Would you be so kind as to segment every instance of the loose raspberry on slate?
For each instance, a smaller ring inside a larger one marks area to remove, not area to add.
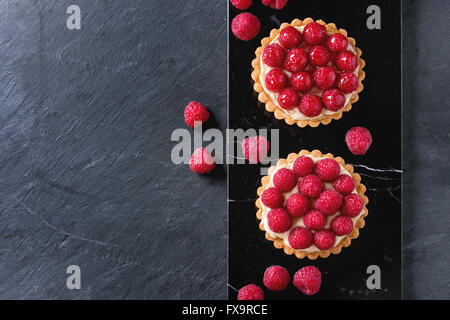
[[[283,109],[289,110],[299,105],[300,101],[300,96],[298,92],[294,89],[290,87],[283,89],[278,96],[277,100],[279,104]]]
[[[319,210],[313,209],[306,214],[303,219],[303,222],[305,226],[306,227],[313,230],[320,230],[324,228],[326,224],[327,220],[326,216],[321,212]]]
[[[287,270],[280,266],[276,265],[270,267],[266,269],[265,274],[264,272],[263,282],[266,287],[271,290],[278,291],[284,290],[288,285],[290,281],[290,276]]]
[[[268,6],[273,9],[280,10],[287,4],[288,0],[262,0],[262,4],[263,4],[266,6]]]
[[[335,112],[339,110],[344,107],[345,101],[345,97],[343,93],[337,89],[329,89],[322,92],[322,100],[324,107],[325,108],[331,111]]]
[[[286,52],[279,44],[275,43],[272,44],[268,45],[264,48],[264,50],[262,55],[262,59],[265,64],[272,67],[281,67],[283,64],[285,58]]]
[[[267,88],[272,91],[280,91],[284,88],[285,88],[289,80],[287,76],[281,69],[276,69],[276,68],[271,70],[266,74],[265,83]]]
[[[330,216],[337,212],[340,208],[342,203],[342,196],[337,192],[333,190],[324,190],[319,196],[316,202],[315,203],[315,208],[319,210],[326,215]]]
[[[293,283],[295,287],[303,293],[308,295],[312,295],[318,292],[320,288],[321,284],[321,273],[316,267],[312,266],[308,266],[302,268],[295,273]]]
[[[338,236],[343,236],[348,234],[352,232],[353,228],[353,223],[352,219],[346,216],[342,215],[338,216],[339,217],[334,218],[332,222],[331,223],[331,230]]]
[[[268,212],[267,217],[268,225],[270,229],[274,232],[281,233],[288,231],[291,228],[292,224],[292,220],[290,216],[285,210],[281,208],[276,208],[278,209],[273,209]]]
[[[297,193],[293,193],[295,194],[290,195],[287,200],[286,203],[286,209],[291,216],[294,217],[299,217],[304,215],[308,212],[309,206],[309,199],[305,196],[301,194]]]
[[[342,174],[334,181],[333,186],[336,191],[343,195],[347,195],[351,193],[352,193],[355,188],[355,185],[353,180],[352,177],[346,174]]]
[[[317,116],[321,113],[322,109],[322,104],[321,100],[318,96],[309,94],[302,96],[299,107],[300,112],[309,117],[313,117]]]
[[[353,72],[358,66],[358,60],[357,58],[352,52],[348,51],[343,51],[336,56],[336,60],[335,62],[338,69],[342,71],[346,71]]]
[[[306,93],[312,90],[313,86],[313,79],[310,73],[302,71],[302,72],[295,73],[291,76],[290,81],[290,86],[302,93]]]
[[[325,90],[332,88],[334,86],[337,77],[336,72],[333,67],[320,67],[318,68],[317,68],[313,75],[314,79],[314,81],[316,84],[320,89]]]
[[[253,137],[249,137],[243,140],[241,147],[244,157],[250,161],[250,163],[257,163],[264,159],[267,155],[270,145],[269,141],[263,136],[255,136]]]
[[[295,49],[291,49],[287,52],[286,57],[284,63],[284,68],[289,71],[292,72],[298,72],[303,70],[308,63],[308,56],[306,52],[302,49],[300,48],[293,48]]]
[[[332,231],[328,230],[319,230],[321,231],[317,231],[314,235],[314,242],[315,246],[321,250],[327,250],[333,247],[335,242],[335,235]]]
[[[288,192],[292,190],[295,186],[297,182],[298,179],[292,170],[286,168],[282,168],[278,170],[277,171],[273,177],[273,183],[276,188],[282,192]]]
[[[191,157],[190,162],[189,164],[192,171],[201,174],[208,173],[213,170],[216,164],[215,159],[209,151],[208,151],[204,148],[197,148],[193,153]]]
[[[340,90],[344,93],[350,93],[354,91],[358,88],[358,77],[354,74],[351,72],[344,71],[339,74],[339,76],[337,80],[337,85]]]
[[[352,193],[344,197],[342,203],[340,210],[342,214],[346,215],[350,217],[355,217],[359,215],[362,210],[364,206],[364,201],[356,194]]]
[[[325,66],[330,60],[331,54],[329,50],[325,47],[320,45],[315,45],[317,46],[312,47],[310,51],[309,52],[309,58],[312,64],[316,66]]]
[[[341,52],[347,49],[348,45],[348,41],[346,37],[339,33],[337,33],[330,36],[327,41],[327,48],[333,52]]]
[[[266,206],[270,208],[276,208],[280,207],[283,203],[284,199],[283,196],[279,190],[274,187],[273,187],[266,189],[261,196],[261,202]]]
[[[370,147],[372,143],[372,137],[369,130],[365,128],[361,127],[352,127],[347,133],[345,139],[347,145],[349,149],[353,154],[358,155],[364,155]]]
[[[239,291],[238,296],[238,300],[264,300],[264,294],[262,289],[256,285],[254,284],[249,284],[249,285],[242,287]]]
[[[327,32],[325,26],[315,22],[312,22],[305,26],[305,27],[303,31],[303,36],[306,42],[311,45],[315,45],[323,43],[326,40],[327,36]]]
[[[324,185],[320,178],[314,175],[309,175],[303,178],[302,178],[299,184],[299,191],[304,195],[311,198],[315,198],[319,196],[320,194],[324,189]]]
[[[331,182],[335,180],[339,176],[340,172],[340,167],[339,163],[335,160],[330,158],[324,158],[317,162],[315,168],[314,173],[325,182]]]
[[[279,35],[278,40],[284,48],[288,49],[292,48],[297,47],[301,44],[302,40],[302,34],[296,28],[292,26],[288,26],[281,31]]]
[[[299,156],[295,161],[293,165],[293,169],[294,173],[301,177],[307,176],[313,172],[315,164],[311,158],[307,156]]]
[[[245,12],[236,16],[232,21],[232,31],[235,36],[241,40],[248,41],[252,39],[257,36],[260,30],[260,22],[258,18],[250,13]]]
[[[305,228],[301,227],[294,227],[289,234],[288,239],[290,246],[295,249],[305,249],[311,246],[313,241],[313,235],[311,231]]]
[[[231,0],[231,2],[233,5],[233,6],[237,8],[237,9],[244,10],[248,9],[251,5],[252,4],[252,0]]]
[[[191,101],[186,107],[184,113],[185,122],[189,127],[194,128],[199,126],[203,123],[208,120],[209,116],[209,112],[207,110],[201,103],[193,101]]]

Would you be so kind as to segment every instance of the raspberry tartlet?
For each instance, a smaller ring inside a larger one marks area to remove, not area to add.
[[[339,29],[332,23],[327,24],[321,20],[315,21],[309,17],[304,20],[295,19],[290,23],[283,23],[279,29],[274,29],[270,32],[270,36],[262,39],[260,47],[255,51],[256,57],[252,62],[253,70],[254,89],[258,94],[258,100],[265,105],[266,110],[274,113],[275,118],[284,120],[289,125],[296,124],[300,127],[310,126],[315,128],[320,124],[327,124],[342,117],[343,112],[351,110],[352,104],[359,100],[358,94],[363,90],[362,80],[366,77],[363,69],[365,63],[361,56],[362,51],[356,47],[355,39],[347,36],[347,30]]]
[[[288,155],[287,159],[279,159],[276,165],[269,168],[268,175],[263,177],[261,181],[262,185],[257,191],[259,197],[256,202],[258,219],[261,220],[259,226],[261,230],[266,232],[265,237],[274,243],[275,248],[283,249],[286,254],[295,256],[301,259],[307,257],[312,260],[319,257],[326,258],[332,253],[336,254],[340,253],[343,247],[347,247],[351,244],[351,240],[359,237],[359,229],[363,228],[365,224],[364,218],[368,215],[367,205],[369,200],[365,194],[366,188],[361,182],[360,174],[354,173],[354,168],[339,157],[335,157],[331,154],[323,154],[317,150],[312,151],[302,150],[298,154],[292,153]]]

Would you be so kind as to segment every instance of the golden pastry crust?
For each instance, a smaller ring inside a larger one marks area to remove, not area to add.
[[[365,62],[361,57],[362,51],[356,47],[356,43],[354,38],[348,37],[349,43],[355,48],[357,58],[359,63],[358,80],[358,88],[353,94],[348,104],[338,111],[330,115],[323,114],[316,118],[308,120],[295,120],[280,107],[276,105],[270,96],[265,91],[260,81],[260,75],[261,69],[260,65],[261,55],[266,45],[268,44],[276,38],[283,28],[290,26],[302,26],[315,21],[309,17],[303,20],[295,19],[290,23],[283,23],[279,29],[272,29],[270,36],[262,39],[261,42],[262,46],[258,47],[255,52],[256,56],[252,62],[253,70],[251,76],[254,81],[254,89],[258,94],[258,100],[265,105],[266,110],[274,113],[275,118],[279,120],[284,119],[285,122],[290,125],[295,124],[300,127],[310,126],[312,127],[316,127],[320,124],[328,125],[333,119],[337,120],[341,118],[344,112],[350,111],[353,103],[357,102],[359,99],[359,93],[364,89],[362,82],[365,77],[365,73],[362,69],[365,67]],[[325,26],[328,34],[340,33],[347,37],[347,31],[343,29],[338,29],[334,23],[327,24],[321,20],[317,20],[316,22]]]
[[[361,178],[359,174],[355,173],[353,167],[345,162],[341,157],[334,157],[331,153],[323,154],[318,150],[314,150],[310,152],[306,150],[301,150],[298,154],[292,153],[288,155],[287,159],[279,159],[276,166],[269,167],[268,176],[264,176],[261,180],[262,186],[257,189],[258,198],[255,203],[258,210],[256,216],[261,221],[259,227],[262,231],[266,231],[265,236],[267,240],[273,241],[274,246],[279,249],[283,249],[286,254],[290,255],[294,254],[297,258],[302,259],[306,257],[311,260],[315,260],[319,257],[326,258],[332,253],[337,254],[341,252],[342,248],[350,246],[352,239],[356,239],[359,235],[359,229],[363,228],[365,224],[364,218],[368,215],[367,205],[369,201],[368,197],[365,195],[366,187],[361,182]],[[308,252],[294,249],[284,243],[283,239],[279,238],[274,238],[265,230],[262,218],[262,211],[261,196],[270,181],[270,177],[279,165],[292,163],[299,157],[305,155],[310,155],[314,157],[325,157],[332,158],[345,168],[351,175],[354,181],[357,194],[363,199],[364,203],[363,212],[356,222],[351,233],[345,236],[337,245],[330,249],[326,250],[320,250],[312,252]]]

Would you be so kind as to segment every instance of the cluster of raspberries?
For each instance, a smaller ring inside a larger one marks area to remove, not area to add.
[[[302,268],[295,273],[293,280],[293,284],[298,290],[307,295],[314,295],[319,291],[321,284],[321,273],[315,266],[308,266]],[[263,280],[264,285],[270,290],[275,291],[282,291],[289,285],[291,278],[288,271],[284,268],[278,265],[274,265],[266,269]],[[260,287],[254,284],[250,284],[239,289],[238,300],[264,300],[264,292]]]
[[[261,202],[271,209],[267,215],[267,222],[269,227],[273,232],[280,233],[289,232],[288,241],[291,247],[295,249],[305,249],[314,244],[319,250],[326,250],[335,246],[335,236],[343,236],[352,232],[354,226],[352,218],[358,216],[364,207],[364,201],[354,192],[355,186],[352,177],[346,174],[340,174],[340,165],[336,160],[329,158],[320,159],[316,164],[309,156],[301,156],[295,160],[292,170],[287,168],[282,168],[276,171],[272,179],[274,187],[267,188],[261,196]],[[304,226],[293,227],[294,219],[302,218]],[[285,199],[283,193],[291,192],[297,184],[299,193],[292,193]],[[331,184],[334,189],[325,189],[325,184]],[[328,227],[328,219],[332,219]]]

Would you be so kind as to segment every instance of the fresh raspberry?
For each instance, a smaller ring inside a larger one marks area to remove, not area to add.
[[[327,48],[333,52],[341,52],[347,49],[348,45],[348,41],[346,37],[339,33],[337,33],[330,36],[327,41]]]
[[[315,198],[319,196],[320,194],[324,189],[324,185],[320,178],[314,175],[308,175],[301,180],[299,184],[299,191],[304,195],[311,198]]]
[[[352,52],[348,51],[344,51],[339,53],[336,57],[335,63],[337,68],[342,71],[346,71],[353,72],[358,66],[358,60],[357,58]]]
[[[327,32],[325,26],[315,22],[312,22],[305,26],[305,27],[303,31],[303,35],[306,42],[311,45],[315,45],[320,44],[326,40],[327,36]]]
[[[252,0],[231,0],[231,2],[233,5],[233,6],[237,8],[237,9],[244,10],[248,9],[251,5],[252,4]]]
[[[265,83],[267,88],[272,91],[279,91],[286,87],[287,84],[289,80],[286,74],[280,69],[272,69],[266,74]]]
[[[364,201],[356,194],[352,193],[344,197],[342,203],[340,210],[342,214],[346,215],[350,217],[355,217],[359,215],[362,210],[364,206]]]
[[[329,89],[325,91],[324,90],[321,96],[323,104],[325,108],[331,111],[337,111],[344,107],[345,101],[345,97],[343,93],[337,89]]]
[[[313,230],[320,230],[324,228],[326,224],[327,220],[326,216],[321,212],[318,210],[313,209],[306,214],[303,219],[303,222],[305,226],[306,227]]]
[[[266,6],[268,6],[273,9],[279,10],[283,8],[286,4],[289,1],[287,0],[262,0],[262,3]]]
[[[287,270],[280,266],[276,265],[270,267],[266,269],[265,274],[264,272],[263,282],[266,287],[271,290],[278,291],[284,290],[288,285],[290,281],[290,276]]]
[[[337,212],[340,208],[342,203],[342,196],[337,192],[333,190],[324,190],[319,196],[316,202],[315,203],[315,208],[319,210],[326,215],[330,216]]]
[[[313,235],[311,231],[305,228],[301,227],[296,227],[290,231],[288,238],[289,243],[292,248],[297,249],[305,249],[311,246],[313,241]]]
[[[208,173],[213,170],[216,164],[215,159],[209,151],[208,151],[204,148],[197,148],[193,153],[191,157],[190,162],[189,164],[192,171],[201,174]]]
[[[288,231],[291,228],[292,224],[292,220],[290,216],[285,210],[281,208],[276,208],[278,209],[273,209],[268,212],[267,217],[268,225],[270,229],[274,232],[281,233]]]
[[[284,109],[289,110],[294,108],[294,107],[299,105],[300,101],[300,96],[298,92],[294,89],[290,87],[283,89],[278,96],[277,100],[280,106]]]
[[[271,188],[266,189],[261,196],[261,202],[266,206],[270,208],[276,208],[280,207],[283,203],[284,199],[282,194],[275,187],[271,187]]]
[[[354,182],[351,176],[350,176],[346,174],[342,174],[334,181],[333,185],[334,189],[340,193],[340,194],[345,195],[350,194],[355,188]]]
[[[264,294],[262,289],[256,285],[254,284],[249,284],[249,285],[242,287],[239,291],[238,296],[238,300],[264,300]]]
[[[295,194],[290,195],[287,200],[286,203],[286,208],[289,214],[293,217],[299,217],[304,215],[308,212],[309,206],[309,199],[303,195],[298,193],[293,193]]]
[[[291,86],[297,90],[302,93],[306,93],[312,90],[313,86],[313,79],[310,73],[306,72],[301,72],[295,73],[291,76],[290,81],[290,86]]]
[[[264,49],[262,56],[262,59],[265,64],[272,67],[281,67],[283,64],[285,58],[286,52],[279,44],[275,43],[273,44],[267,45]]]
[[[266,138],[263,136],[255,136],[253,137],[249,137],[243,140],[241,147],[244,157],[250,161],[250,163],[257,163],[264,159],[267,155],[270,145]]]
[[[282,192],[288,192],[293,189],[297,182],[297,177],[292,170],[285,168],[281,168],[274,174],[273,179],[273,183],[276,188]]]
[[[342,215],[340,215],[333,219],[331,223],[331,230],[338,236],[343,236],[348,234],[352,232],[353,228],[353,223],[352,219],[346,216]]]
[[[321,284],[321,273],[316,267],[312,266],[308,266],[302,268],[295,273],[293,283],[295,287],[303,293],[307,295],[313,295],[319,291]]]
[[[298,47],[301,43],[302,39],[302,35],[296,28],[292,26],[289,26],[285,28],[280,32],[278,39],[282,46],[287,49]]]
[[[344,93],[350,93],[354,91],[358,88],[358,77],[354,74],[353,73],[344,71],[340,73],[337,81],[337,85],[340,90]]]
[[[293,48],[295,49],[291,49],[287,52],[286,57],[284,63],[284,68],[289,71],[292,72],[298,72],[303,70],[308,63],[308,56],[306,52],[302,49],[300,48]]]
[[[369,130],[365,128],[361,127],[352,127],[347,133],[345,137],[346,144],[351,152],[356,155],[364,155],[370,147],[372,142],[372,137]]]
[[[294,173],[301,177],[307,176],[308,175],[312,173],[314,169],[314,163],[313,161],[310,157],[306,156],[299,156],[295,161],[293,165],[293,169]]]
[[[321,231],[317,231],[314,235],[314,242],[315,246],[321,250],[327,250],[333,247],[335,243],[335,235],[332,231],[328,230],[319,230]]]
[[[245,12],[236,16],[232,21],[232,31],[235,36],[241,40],[248,41],[252,39],[257,36],[260,30],[260,22],[258,18],[250,13]]]
[[[312,64],[316,66],[325,66],[330,60],[331,54],[329,50],[325,47],[320,45],[315,45],[317,46],[312,47],[310,51],[309,52],[309,58]]]
[[[303,96],[300,102],[299,109],[301,113],[308,117],[313,117],[317,116],[321,113],[322,109],[322,104],[321,100],[318,96],[309,94]]]
[[[332,88],[335,83],[337,77],[334,68],[330,67],[319,67],[314,73],[313,77],[316,84],[320,89],[325,90]]]
[[[336,180],[340,173],[340,166],[337,162],[336,160],[329,158],[324,158],[317,162],[315,168],[314,172],[322,181],[329,182]]]
[[[203,123],[208,120],[209,116],[209,112],[207,110],[201,103],[193,101],[191,101],[186,107],[184,113],[185,122],[189,127],[194,128],[199,126]]]

